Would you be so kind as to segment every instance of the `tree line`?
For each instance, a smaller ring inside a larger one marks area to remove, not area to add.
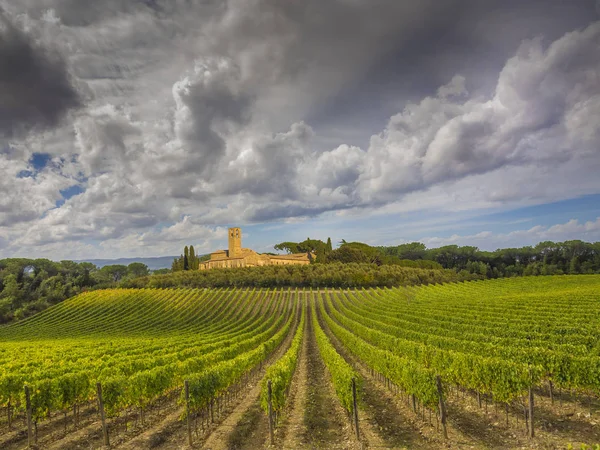
[[[492,251],[482,251],[478,247],[450,245],[437,248],[427,248],[423,243],[415,242],[392,246],[370,246],[366,243],[341,241],[338,249],[331,249],[331,239],[326,242],[310,239],[299,243],[285,242],[275,245],[275,249],[292,253],[298,251],[312,252],[316,255],[315,262],[326,264],[337,263],[363,263],[434,269],[451,269],[459,272],[463,271],[486,278],[492,278],[533,275],[584,274],[600,273],[600,242],[590,243],[579,240],[560,242],[545,241],[533,246],[499,249]]]
[[[381,252],[396,258],[417,261],[423,261],[427,260],[439,263],[443,268],[469,272],[489,278],[536,275],[586,274],[600,273],[600,242],[590,243],[579,240],[571,240],[562,242],[545,241],[533,246],[498,249],[494,251],[483,251],[473,246],[463,246],[451,245],[428,249],[424,244],[416,242],[390,247],[377,247]]]
[[[452,282],[466,280],[481,279],[480,275],[460,274],[453,270],[412,268],[395,265],[380,265],[365,263],[332,263],[327,264],[292,265],[278,266],[277,265],[233,268],[219,268],[203,271],[179,271],[166,274],[158,274],[122,281],[119,286],[126,288],[169,288],[186,287],[190,288],[247,287],[269,288],[284,287],[312,287],[353,288],[383,286],[391,287],[396,286]]]
[[[109,265],[99,268],[92,263],[67,261],[56,262],[46,259],[9,258],[0,260],[0,324],[27,317],[63,300],[86,290],[112,287],[124,280],[149,275],[150,271],[144,263],[135,262],[128,265]]]

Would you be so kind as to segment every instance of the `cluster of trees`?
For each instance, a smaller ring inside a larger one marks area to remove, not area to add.
[[[313,262],[325,263],[327,260],[327,256],[333,251],[331,238],[328,238],[326,243],[320,240],[307,238],[306,240],[298,243],[292,242],[284,242],[274,245],[275,250],[288,252],[288,254],[301,253],[307,253]]]
[[[439,263],[443,268],[452,269],[458,272],[463,271],[489,278],[535,275],[576,274],[585,274],[600,273],[600,242],[590,243],[577,240],[561,242],[544,241],[534,246],[500,249],[493,251],[482,251],[473,246],[461,246],[451,245],[437,248],[427,249],[425,245],[417,242],[391,247],[378,247],[382,253],[402,259],[417,261],[433,261]]]
[[[544,241],[535,246],[500,249],[493,251],[483,251],[473,246],[462,246],[452,245],[428,249],[423,243],[415,242],[394,246],[376,247],[363,243],[342,241],[337,249],[331,249],[331,239],[325,243],[319,240],[308,239],[301,243],[284,242],[275,246],[275,250],[282,250],[290,252],[311,251],[317,254],[316,262],[325,264],[338,263],[364,263],[380,265],[394,265],[430,269],[452,269],[458,272],[464,272],[484,278],[491,278],[532,275],[577,274],[600,273],[600,242],[589,243],[578,240],[559,242]]]
[[[139,263],[133,263],[127,266],[123,265],[110,265],[99,268],[93,264],[85,262],[79,263],[68,261],[55,262],[45,259],[12,258],[0,260],[0,324],[27,317],[65,299],[75,295],[84,290],[111,287],[124,280],[147,276],[150,272],[145,264]]]
[[[364,263],[369,263],[379,265],[396,265],[406,267],[412,267],[428,269],[443,269],[442,265],[434,261],[421,259],[422,260],[414,260],[406,258],[402,258],[395,255],[384,252],[381,248],[358,242],[347,242],[343,240],[338,248],[327,255],[326,263],[338,262],[347,263],[353,262]]]
[[[373,247],[363,243],[357,242],[348,242],[342,240],[339,247],[334,250],[330,238],[325,242],[319,240],[307,238],[309,239],[299,243],[289,242],[284,242],[273,246],[277,250],[292,253],[308,252],[310,257],[315,256],[313,262],[326,264],[335,263],[358,263],[382,265],[397,265],[407,267],[434,269],[440,269],[443,267],[434,261],[420,260],[409,258],[401,258],[396,255],[383,251],[381,247]]]
[[[145,277],[124,281],[120,285],[127,288],[163,288],[186,287],[200,288],[217,287],[260,287],[264,288],[289,286],[294,287],[331,287],[348,288],[426,284],[478,279],[478,275],[460,274],[453,270],[412,268],[395,265],[381,265],[362,263],[334,263],[324,264],[269,266],[217,269],[202,271],[182,271]]]
[[[179,258],[175,258],[172,264],[171,270],[172,272],[192,270],[198,270],[200,262],[202,262],[210,258],[210,255],[198,256],[195,252],[194,248],[191,244],[190,246],[184,246],[184,252]]]

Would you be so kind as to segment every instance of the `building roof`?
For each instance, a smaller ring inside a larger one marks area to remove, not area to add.
[[[294,253],[296,254],[278,255],[267,255],[272,259],[306,259],[308,258],[307,253]]]

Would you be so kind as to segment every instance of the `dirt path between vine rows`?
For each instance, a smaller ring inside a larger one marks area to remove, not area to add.
[[[52,418],[42,421],[38,426],[38,446],[41,448],[48,448],[52,442],[62,438],[88,426],[96,420],[96,408],[90,404],[82,404],[80,412],[77,427],[75,427],[71,410],[67,416],[67,431],[65,435],[65,419],[63,413],[55,413]],[[13,422],[13,430],[6,429],[7,433],[1,433],[0,448],[4,450],[20,449],[26,447],[27,435],[27,428],[22,416]]]
[[[169,417],[178,414],[179,408],[176,402],[178,396],[178,392],[173,392],[158,400],[156,404],[145,412],[145,423],[143,426],[138,421],[138,416],[136,411],[126,412],[117,418],[107,419],[111,447],[120,447],[121,444],[140,435],[146,429],[150,429],[163,421],[165,417]],[[72,450],[84,448],[102,448],[103,442],[103,438],[101,421],[96,417],[92,423],[69,434],[49,445],[40,447],[49,450]],[[128,425],[125,432],[125,421]]]
[[[395,395],[372,377],[368,369],[342,345],[327,327],[323,327],[330,340],[340,355],[356,370],[363,380],[362,402],[359,413],[359,427],[371,447],[421,449],[444,448],[445,446],[441,439],[427,431],[421,423],[406,409],[401,407],[399,400]]]
[[[286,353],[290,346],[296,331],[296,327],[300,318],[300,314],[298,314],[296,323],[285,342],[264,367],[254,384],[248,387],[248,392],[238,407],[224,420],[222,424],[211,433],[203,444],[203,448],[212,450],[247,449],[254,449],[263,448],[269,445],[269,429],[268,418],[262,409],[260,404],[261,382],[268,366],[276,362]]]
[[[300,442],[304,427],[304,410],[306,403],[308,388],[308,338],[309,330],[308,326],[309,318],[307,316],[303,339],[302,348],[297,365],[292,381],[287,403],[280,425],[277,429],[275,435],[275,443],[277,448],[292,448],[292,443]]]
[[[299,319],[298,315],[288,335],[284,341],[255,374],[245,388],[245,392],[237,399],[232,400],[229,404],[224,406],[220,415],[215,417],[215,421],[208,433],[203,436],[193,435],[193,448],[217,449],[222,448],[226,450],[229,435],[259,395],[260,391],[260,382],[267,367],[282,356],[291,344],[295,330],[295,326]],[[173,416],[165,419],[162,423],[119,448],[130,449],[152,448],[159,449],[175,449],[189,448],[188,442],[186,422],[180,421],[178,416]],[[266,431],[268,435],[268,426]]]
[[[224,450],[237,447],[230,447],[228,444],[230,435],[237,425],[244,417],[253,404],[256,403],[260,393],[261,387],[260,383],[264,374],[264,369],[247,387],[247,391],[242,400],[232,412],[214,429],[203,443],[202,448],[213,450]],[[257,415],[256,413],[254,422],[259,422],[261,412],[260,407]]]
[[[322,449],[361,449],[361,444],[357,441],[348,419],[336,396],[328,373],[319,353],[313,329],[310,307],[307,311],[306,348],[305,361],[306,367],[305,376],[299,376],[298,397],[291,416],[303,418],[300,426],[291,422],[288,429],[284,443],[283,448],[297,449],[301,448]]]

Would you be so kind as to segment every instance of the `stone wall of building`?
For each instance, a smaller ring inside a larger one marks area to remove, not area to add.
[[[275,255],[258,254],[252,250],[241,247],[241,228],[230,228],[228,231],[228,239],[229,249],[211,253],[211,259],[205,262],[199,264],[199,270],[206,270],[216,268],[225,268],[250,267],[272,265],[301,265],[310,264],[310,260],[307,254]]]

